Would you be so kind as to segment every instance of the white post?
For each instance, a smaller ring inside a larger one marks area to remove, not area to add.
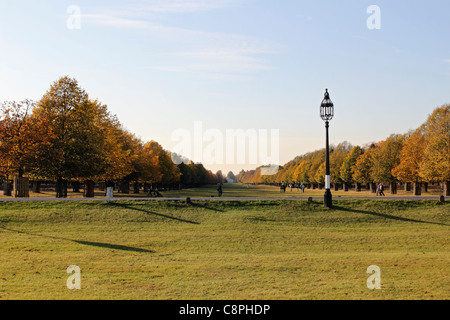
[[[331,189],[331,182],[330,175],[326,175],[325,178],[325,189]]]
[[[107,203],[111,203],[110,202],[113,197],[113,187],[108,187],[107,190],[106,195],[107,199]]]

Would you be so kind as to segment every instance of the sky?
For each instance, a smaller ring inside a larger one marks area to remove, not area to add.
[[[355,146],[383,140],[393,133],[405,133],[420,126],[434,109],[450,102],[450,18],[450,2],[446,0],[419,1],[415,0],[366,1],[362,0],[319,0],[313,1],[291,0],[134,0],[128,1],[96,0],[0,0],[0,101],[39,100],[57,79],[66,75],[76,79],[91,97],[107,105],[127,128],[145,141],[156,140],[166,149],[173,151],[181,141],[174,139],[174,133],[182,131],[191,135],[191,141],[197,141],[198,124],[201,123],[200,139],[205,140],[204,132],[222,134],[224,141],[228,130],[256,130],[261,141],[260,129],[279,133],[279,138],[270,140],[270,145],[277,146],[278,162],[282,165],[299,155],[325,147],[325,128],[318,112],[326,87],[335,106],[335,116],[330,125],[330,142],[335,145],[346,140]],[[266,163],[243,161],[207,161],[200,155],[207,169],[238,172],[242,169],[249,170]],[[378,11],[371,10],[375,4]]]

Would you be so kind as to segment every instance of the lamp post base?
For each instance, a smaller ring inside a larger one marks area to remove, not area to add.
[[[332,208],[332,195],[330,189],[326,189],[324,197],[324,206],[328,208]]]

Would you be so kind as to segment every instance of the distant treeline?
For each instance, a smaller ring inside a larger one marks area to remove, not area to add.
[[[331,146],[330,158],[331,181],[335,186],[340,185],[347,189],[350,184],[365,184],[372,187],[375,183],[389,183],[391,187],[391,192],[396,193],[397,182],[411,184],[415,194],[420,194],[422,184],[432,182],[442,183],[445,195],[450,195],[450,105],[445,105],[434,110],[426,122],[417,129],[404,134],[393,134],[385,140],[363,146],[352,146],[349,142],[344,142],[336,146]],[[241,171],[237,176],[238,182],[263,184],[300,183],[315,185],[323,185],[325,174],[325,148],[298,157],[281,167],[275,175],[268,176],[261,175],[261,167],[251,171]]]
[[[96,100],[92,100],[84,90],[80,88],[76,79],[63,77],[52,84],[40,101],[3,102],[0,107],[0,179],[7,182],[14,177],[14,196],[28,196],[28,182],[55,181],[57,197],[66,197],[68,182],[76,186],[83,182],[86,196],[92,198],[95,182],[109,185],[134,183],[138,185],[168,185],[181,184],[186,187],[214,184],[223,181],[223,177],[204,168],[202,164],[190,162],[177,165],[172,161],[172,154],[155,141],[145,142],[129,131],[120,123],[116,116],[109,112],[107,106]]]

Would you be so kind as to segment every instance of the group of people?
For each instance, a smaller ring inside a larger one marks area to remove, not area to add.
[[[304,194],[305,190],[305,186],[303,183],[303,182],[299,184],[295,182],[289,183],[287,186],[283,181],[280,187],[280,192],[286,192],[286,188],[288,187],[291,189],[291,193],[294,188],[298,188],[296,189],[299,190],[301,189]],[[378,183],[376,187],[376,195],[379,196],[385,196],[384,191],[384,187],[382,183]]]
[[[159,192],[158,188],[155,188],[154,190],[153,186],[150,186],[149,190],[148,188],[148,192],[147,196],[150,197],[163,197],[161,193]]]
[[[305,188],[305,186],[302,181],[302,183],[298,183],[294,182],[290,183],[287,185],[283,182],[282,183],[280,187],[280,192],[286,192],[286,190],[287,186],[291,189],[291,193],[294,188],[297,188],[298,192],[301,189],[304,194]]]
[[[384,191],[384,187],[382,183],[379,183],[376,188],[376,196],[385,196]]]

